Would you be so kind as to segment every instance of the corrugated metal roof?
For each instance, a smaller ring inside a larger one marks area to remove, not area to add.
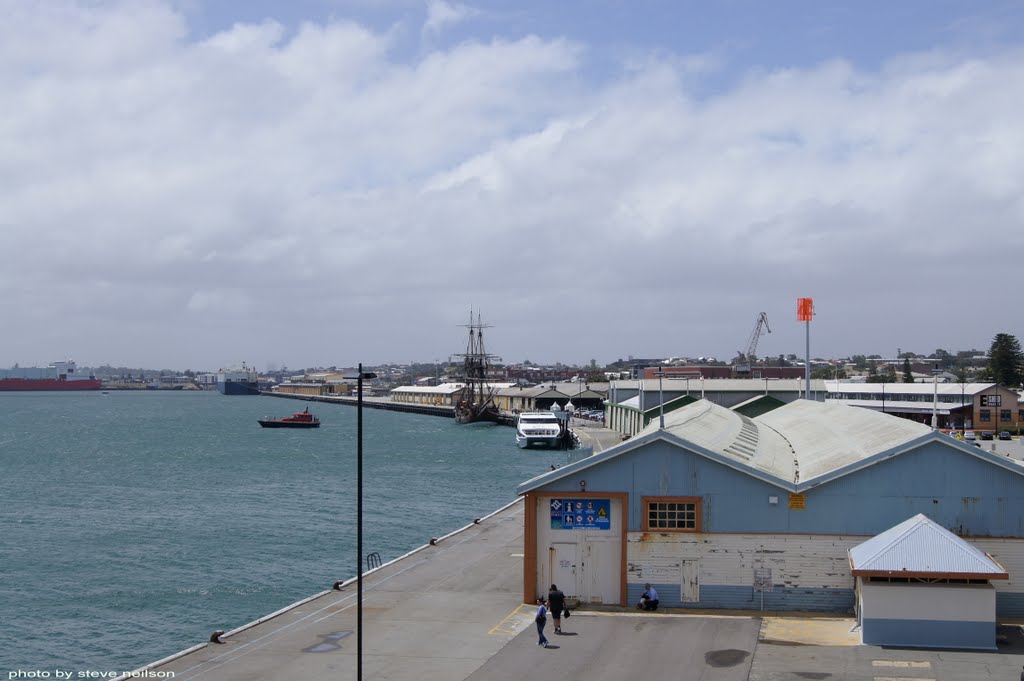
[[[900,576],[926,576],[930,574],[940,574],[945,576],[966,575],[980,575],[1007,578],[1007,572],[989,556],[922,514],[917,515],[851,549],[849,553],[854,574],[867,573]]]
[[[932,402],[893,400],[888,399],[883,402],[871,399],[838,399],[828,398],[825,403],[840,404],[879,411],[884,408],[887,412],[898,413],[909,413],[930,414],[934,412],[938,414],[948,415],[957,410],[972,408],[973,403],[969,399],[964,405],[939,402],[937,408]]]
[[[816,477],[911,441],[931,432],[928,426],[866,410],[803,400],[798,400],[752,419],[708,401],[699,401],[666,415],[666,430],[674,435],[790,482],[806,482]],[[658,424],[653,422],[644,432],[657,432]]]
[[[807,387],[804,379],[775,379],[753,378],[751,379],[704,379],[703,385],[706,392],[764,392],[767,386],[768,392],[792,392],[803,393]],[[699,395],[702,382],[699,378],[674,378],[666,376],[661,383],[664,390],[678,391],[687,387],[690,393]],[[644,392],[656,392],[659,387],[659,378],[648,379],[626,379],[615,381],[615,387],[622,389],[638,389],[640,383]],[[811,379],[811,392],[822,392],[825,388],[825,381],[818,379]]]
[[[550,396],[561,398],[568,398],[569,395],[551,387],[546,385],[531,387],[516,387],[504,388],[498,391],[498,395],[516,397],[527,397]]]
[[[1024,463],[959,442],[924,425],[888,414],[860,408],[799,399],[752,419],[706,400],[699,400],[665,414],[665,429],[661,430],[656,418],[644,430],[621,444],[523,483],[516,491],[521,494],[643,446],[658,439],[665,439],[682,448],[688,449],[795,492],[810,488],[867,466],[933,439],[971,455],[1024,476]]]
[[[946,383],[940,382],[936,384],[930,381],[926,382],[906,383],[861,383],[825,381],[826,393],[873,394],[878,394],[883,392],[887,394],[902,394],[925,395],[929,396],[936,392],[940,395],[951,395],[968,397],[998,386],[994,383],[969,383],[961,384],[957,382]]]
[[[394,393],[433,394],[451,394],[463,389],[466,385],[463,383],[445,383],[437,386],[398,386],[389,392]]]
[[[930,427],[904,419],[868,410],[853,408],[842,405],[799,400],[757,417],[758,422],[783,435],[799,462],[799,477],[793,481],[805,483],[854,463],[891,450],[931,433]]]

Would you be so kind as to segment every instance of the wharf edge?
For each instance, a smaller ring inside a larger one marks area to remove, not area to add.
[[[339,593],[356,583],[358,577],[354,576],[337,582],[332,587],[316,593],[229,631],[213,630],[209,641],[200,643],[145,665],[113,679],[113,681],[128,681],[134,678],[146,678],[146,672],[154,673],[158,669],[222,643],[230,643],[231,639],[270,621],[286,615],[296,609],[320,599]],[[443,536],[430,538],[428,542],[406,553],[363,573],[364,582],[375,575],[390,571],[401,563],[421,553],[429,550],[461,534],[492,520],[498,516],[506,513],[518,505],[522,506],[523,498],[517,498],[494,511],[471,522]],[[517,522],[521,528],[522,509],[517,513],[504,520]],[[518,541],[521,546],[522,534],[521,530],[518,534]],[[521,561],[517,561],[516,566],[521,568]],[[184,678],[176,673],[175,677],[167,678]]]

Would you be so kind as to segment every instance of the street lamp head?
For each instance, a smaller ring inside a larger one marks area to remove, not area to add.
[[[342,377],[345,379],[355,380],[360,379],[372,379],[377,378],[377,374],[372,372],[363,372],[359,373],[346,374]]]

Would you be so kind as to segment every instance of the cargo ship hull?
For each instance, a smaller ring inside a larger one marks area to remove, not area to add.
[[[101,381],[97,379],[64,380],[60,379],[34,379],[12,378],[1,378],[0,383],[0,391],[80,391],[99,390],[101,386]]]
[[[0,369],[0,391],[83,391],[100,389],[102,382],[92,374],[78,373],[76,365],[71,359],[54,363],[46,367],[14,367],[10,369]]]
[[[255,369],[249,369],[244,362],[240,369],[221,369],[218,373],[216,386],[219,393],[223,395],[259,395],[259,389],[258,374]]]
[[[218,381],[217,386],[218,392],[224,395],[259,395],[259,390],[258,383],[253,381],[239,380],[228,380],[224,381]]]

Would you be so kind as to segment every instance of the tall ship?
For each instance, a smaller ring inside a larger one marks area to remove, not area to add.
[[[14,367],[10,369],[0,369],[0,391],[68,391],[99,390],[102,382],[93,375],[78,372],[76,365],[72,360],[51,363],[48,367]]]
[[[219,370],[217,376],[217,391],[224,395],[259,395],[258,372],[254,369],[248,368],[244,362],[240,368]]]
[[[483,340],[483,329],[490,327],[481,323],[478,312],[475,324],[471,310],[468,328],[469,334],[466,352],[456,356],[462,356],[466,386],[462,398],[455,406],[455,417],[457,422],[462,424],[479,423],[497,423],[500,415],[494,400],[494,388],[488,383],[487,370],[489,361],[501,359],[486,352]]]

